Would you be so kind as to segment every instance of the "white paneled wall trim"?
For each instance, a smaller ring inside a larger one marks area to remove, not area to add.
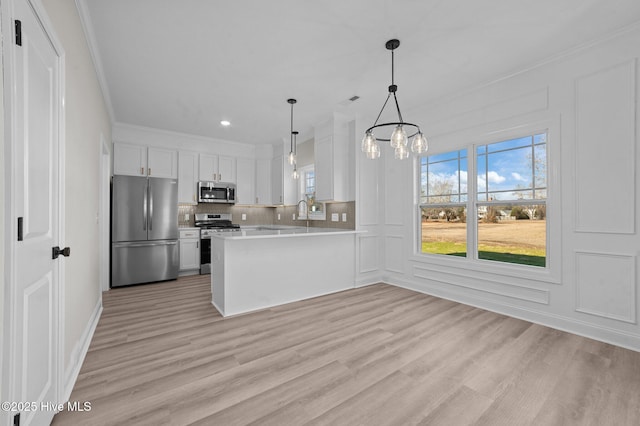
[[[592,315],[633,324],[637,324],[637,316],[638,292],[636,286],[638,281],[637,270],[637,256],[630,254],[621,254],[575,251],[576,299],[576,311]]]
[[[421,254],[418,230],[417,198],[419,179],[415,168],[386,157],[375,168],[359,159],[358,211],[365,194],[370,198],[379,197],[378,216],[368,212],[366,223],[377,227],[379,251],[361,251],[360,265],[373,265],[365,256],[376,256],[380,271],[358,272],[357,280],[372,279],[377,272],[382,282],[403,287],[640,351],[638,252],[640,236],[637,230],[640,210],[640,181],[638,63],[640,56],[640,23],[601,39],[559,55],[481,87],[406,112],[423,126],[430,143],[429,155],[475,146],[480,143],[506,140],[505,136],[542,126],[548,130],[548,200],[546,268],[476,260],[442,256]],[[468,183],[475,184],[470,172]],[[473,235],[467,241],[475,242]]]
[[[575,79],[576,128],[575,150],[576,186],[575,228],[576,232],[591,232],[631,234],[635,233],[636,204],[635,160],[636,148],[636,91],[637,60],[633,58],[622,63],[600,69],[587,75]],[[593,207],[598,205],[615,206],[616,211],[615,220],[603,218],[602,211]],[[593,164],[616,165],[608,169],[606,173],[594,173]],[[605,191],[593,191],[600,187]]]
[[[414,266],[413,271],[413,277],[420,278],[429,281],[435,281],[447,285],[462,287],[468,289],[521,300],[547,305],[549,304],[549,296],[550,292],[546,289],[530,285],[516,284],[513,280],[499,279],[494,276],[485,276],[485,278],[478,274],[468,273],[462,272],[458,269],[453,271],[449,268],[440,268],[428,265],[424,266]]]

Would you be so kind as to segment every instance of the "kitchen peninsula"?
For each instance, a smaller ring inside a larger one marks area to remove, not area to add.
[[[223,316],[235,315],[275,306],[353,288],[355,281],[355,254],[356,234],[361,231],[327,228],[281,227],[270,226],[244,230],[231,233],[219,233],[212,238],[211,247],[211,279],[212,303]]]

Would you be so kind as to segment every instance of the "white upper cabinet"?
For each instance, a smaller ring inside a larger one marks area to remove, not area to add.
[[[178,159],[177,151],[162,148],[148,147],[147,153],[148,157],[147,168],[147,175],[152,177],[173,178],[178,178],[177,157]]]
[[[314,169],[315,173],[316,193],[316,199],[320,201],[330,200],[334,200],[334,175],[333,152],[333,136],[325,136],[324,138],[315,140],[315,165]]]
[[[354,138],[355,124],[337,113],[331,120],[315,128],[314,136],[315,142],[315,163],[316,197],[317,201],[351,201],[355,199],[355,181],[354,168],[350,166],[354,157]]]
[[[283,155],[279,155],[274,157],[271,163],[271,178],[272,200],[272,204],[277,205],[295,205],[297,202],[297,185],[298,181],[292,178],[293,167],[285,160]]]
[[[180,151],[178,155],[178,202],[188,204],[197,204],[197,192],[198,170],[199,167],[198,154],[194,152],[184,151]]]
[[[280,155],[273,158],[271,162],[271,168],[272,172],[271,177],[271,186],[272,192],[271,203],[275,205],[279,205],[284,204],[283,191],[283,157],[284,156]]]
[[[256,177],[255,184],[255,204],[260,205],[272,205],[271,184],[271,159],[257,159],[256,162],[255,173]]]
[[[218,181],[218,156],[209,154],[199,154],[199,180],[204,181]]]
[[[177,151],[163,148],[147,147],[148,146],[122,143],[114,143],[114,175],[146,176],[172,178],[177,178]]]
[[[219,156],[219,169],[218,167],[219,180],[223,182],[229,182],[236,183],[236,159],[232,157],[223,156]]]
[[[199,180],[206,181],[218,181],[236,183],[236,159],[232,157],[207,154],[200,154],[199,165]]]
[[[114,143],[113,172],[114,175],[123,175],[146,176],[147,164],[147,147],[143,146],[118,143]]]
[[[256,175],[255,160],[244,158],[238,158],[236,164],[236,169],[237,177],[236,200],[237,204],[256,204],[255,189],[255,177]]]

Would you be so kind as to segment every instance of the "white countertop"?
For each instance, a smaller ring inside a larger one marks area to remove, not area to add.
[[[214,233],[212,236],[216,238],[237,240],[236,239],[274,238],[287,237],[300,237],[311,236],[334,235],[352,234],[361,233],[367,231],[333,228],[301,227],[270,225],[263,226],[252,226],[242,227],[240,231],[232,232],[226,232]]]

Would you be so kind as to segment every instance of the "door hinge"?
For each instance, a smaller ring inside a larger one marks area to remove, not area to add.
[[[18,414],[14,415],[13,422],[13,426],[20,426],[20,413],[16,413]]]
[[[16,45],[21,46],[22,46],[22,37],[21,26],[21,22],[20,20],[16,20],[14,21],[15,29],[15,41]]]
[[[23,217],[18,217],[18,221],[17,226],[18,226],[17,233],[17,240],[19,241],[23,241]]]

